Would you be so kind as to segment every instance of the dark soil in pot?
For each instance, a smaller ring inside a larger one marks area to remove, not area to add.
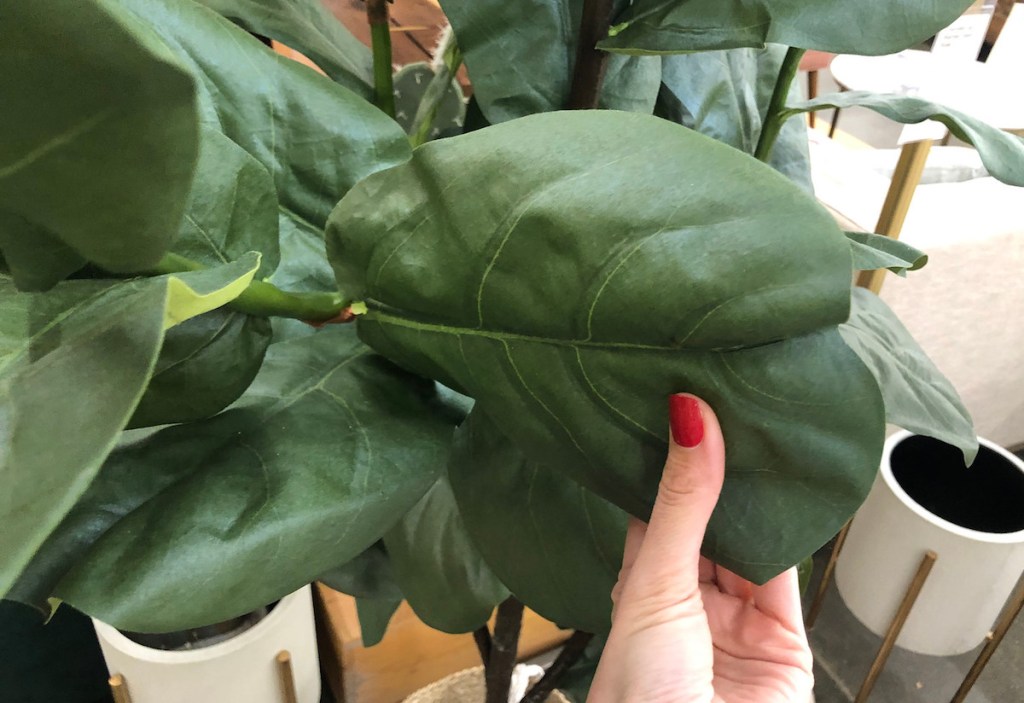
[[[237,636],[250,629],[266,617],[278,603],[276,602],[267,606],[238,617],[210,625],[167,633],[141,633],[121,631],[128,639],[152,649],[170,651],[193,650],[211,646]]]

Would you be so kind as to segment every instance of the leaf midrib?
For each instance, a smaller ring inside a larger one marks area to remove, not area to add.
[[[733,352],[781,343],[787,340],[775,340],[757,344],[722,347],[701,348],[613,341],[597,341],[585,339],[568,339],[481,328],[473,328],[435,322],[422,321],[403,316],[394,308],[379,301],[367,298],[363,302],[368,306],[368,312],[360,319],[414,330],[461,336],[479,337],[503,342],[516,341],[565,347],[575,349],[588,348],[600,350],[632,350],[700,354]],[[815,334],[819,330],[811,330],[806,335]]]

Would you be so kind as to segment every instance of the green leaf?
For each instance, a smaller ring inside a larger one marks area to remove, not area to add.
[[[635,0],[615,20],[609,38],[597,44],[602,49],[630,53],[666,53],[762,46],[769,43],[848,54],[879,55],[893,53],[920,43],[951,23],[971,5],[974,0],[916,0],[912,2],[890,2],[885,0],[658,0]]]
[[[451,633],[471,632],[486,623],[495,607],[508,597],[508,591],[484,562],[466,531],[450,485],[444,476],[414,505],[384,537],[396,578],[407,601],[422,621],[432,628]]]
[[[480,108],[492,124],[536,113],[563,109],[568,101],[583,0],[522,0],[518,2],[499,0],[441,0],[441,5],[458,39]],[[610,62],[601,104],[605,108],[651,111],[659,86],[660,62],[654,57],[623,57]]]
[[[558,686],[559,690],[575,703],[586,703],[592,683],[606,643],[606,637],[594,637],[579,658],[564,674]]]
[[[621,567],[626,525],[626,514],[560,473],[530,462],[498,431],[486,416],[476,412],[459,428],[449,472],[466,529],[495,573],[521,601],[543,616],[563,627],[601,633],[609,631],[611,624],[611,593]]]
[[[271,338],[271,326],[269,320],[248,316],[229,309],[220,309],[194,318],[167,331],[151,378],[128,427],[142,427],[192,421],[210,417],[226,407],[243,393],[258,372]]]
[[[643,519],[650,513],[667,448],[666,396],[681,391],[695,392],[715,407],[725,430],[729,463],[725,487],[705,544],[707,556],[753,580],[764,581],[797,562],[834,535],[867,494],[880,456],[884,425],[880,394],[869,371],[843,342],[835,327],[849,316],[850,246],[829,215],[806,194],[764,164],[702,135],[657,118],[612,111],[574,111],[528,117],[420,147],[411,162],[364,180],[337,206],[328,229],[328,250],[341,287],[369,307],[357,324],[363,340],[403,366],[475,398],[477,405],[529,459],[566,473],[596,493]]]
[[[333,589],[361,599],[401,601],[404,595],[396,583],[390,559],[382,541],[378,541],[352,559],[321,574],[316,579]]]
[[[320,0],[198,0],[252,33],[275,39],[305,55],[337,82],[368,99],[372,96],[372,59],[368,48],[329,12]]]
[[[899,240],[887,236],[861,232],[845,232],[850,244],[854,270],[864,270],[887,269],[903,277],[906,272],[917,270],[924,267],[928,260],[927,254]]]
[[[303,222],[297,221],[282,213],[279,219],[282,262],[269,280],[283,290],[334,292],[338,291],[338,286],[328,261],[322,231]],[[306,336],[317,332],[314,328],[300,321],[282,318],[272,318],[275,341],[300,336]]]
[[[0,211],[0,249],[15,284],[21,291],[42,291],[47,290],[80,269],[86,264],[86,260],[74,250],[43,228],[32,224],[23,218],[10,212]]]
[[[156,30],[171,49],[199,79],[199,100],[203,123],[218,130],[256,158],[272,174],[281,208],[291,217],[321,230],[331,209],[345,192],[366,175],[407,160],[411,149],[401,127],[360,96],[296,62],[273,52],[257,39],[214,12],[189,0],[118,0]]]
[[[129,426],[136,427],[194,421],[212,416],[237,399],[258,372],[271,337],[269,321],[223,309],[192,320],[167,332],[153,376]],[[204,127],[196,179],[180,233],[171,251],[206,266],[220,265],[255,249],[263,253],[258,274],[261,278],[273,272],[279,260],[278,225],[279,212],[271,175],[259,162],[218,131]]]
[[[49,590],[79,609],[123,629],[146,632],[174,630],[224,620],[278,599],[333,567],[354,558],[381,537],[427,490],[444,466],[455,418],[439,405],[433,385],[404,373],[360,344],[353,329],[343,326],[321,330],[317,335],[272,345],[254,383],[233,407],[207,421],[163,429],[117,451],[108,460],[87,493],[39,553],[40,571],[25,588],[38,595]]]
[[[401,604],[401,599],[378,599],[356,598],[356,607],[360,625],[362,645],[367,648],[380,643],[384,636],[390,620]]]
[[[861,91],[851,91],[844,93],[832,94],[787,106],[787,113],[794,114],[832,108],[864,107],[895,121],[906,124],[916,123],[931,119],[944,124],[958,138],[974,146],[977,150],[985,167],[992,176],[1005,183],[1024,187],[1024,138],[1003,131],[980,120],[948,107],[913,96],[878,94]]]
[[[749,154],[754,154],[786,50],[782,45],[771,45],[761,49],[746,48],[667,56],[663,57],[662,82],[684,109],[684,116],[676,121]],[[806,126],[802,118],[794,117],[787,122],[779,136],[770,164],[809,191],[812,191]]]
[[[861,358],[877,379],[884,401],[887,421],[916,433],[933,437],[961,449],[968,464],[972,462],[978,451],[978,442],[971,418],[955,390],[915,341],[888,306],[878,297],[865,289],[856,288],[853,292],[850,320],[839,328],[843,339]]]
[[[45,293],[17,293],[10,278],[0,276],[0,481],[5,487],[0,504],[0,593],[5,593],[40,545],[90,483],[134,409],[152,371],[167,323],[220,305],[241,280],[243,288],[258,266],[258,257],[249,257],[246,261],[202,272],[135,280],[121,283],[94,280],[68,281]]]
[[[9,0],[0,7],[0,26],[8,29],[0,46],[0,89],[4,95],[0,123],[0,213],[1,245],[19,283],[28,276],[32,288],[48,287],[88,259],[111,271],[138,271],[154,265],[170,244],[182,216],[196,161],[198,134],[195,87],[192,77],[153,31],[111,0],[66,0],[42,3],[31,0]]]

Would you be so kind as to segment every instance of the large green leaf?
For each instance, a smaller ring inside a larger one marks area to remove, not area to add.
[[[153,32],[112,0],[6,0],[0,7],[0,26],[5,29],[0,46],[0,189],[0,245],[17,277],[34,288],[47,288],[88,260],[114,271],[136,271],[154,265],[170,244],[183,213],[196,159],[198,135],[194,79]]]
[[[574,65],[583,0],[522,0],[515,2],[500,0],[441,0],[441,5],[453,28],[473,84],[474,94],[484,115],[492,124],[536,113],[563,109],[568,99]],[[650,112],[659,88],[660,63],[656,57],[618,57],[610,62],[607,79],[601,102],[602,107]]]
[[[254,274],[260,260],[254,254],[230,265],[201,272],[122,282],[88,280],[63,282],[47,293],[17,293],[9,277],[0,277],[0,481],[5,486],[0,501],[0,594],[5,593],[39,546],[88,486],[136,406],[153,368],[166,327],[223,304],[242,291]]]
[[[319,575],[316,579],[329,587],[357,598],[372,600],[402,601],[403,595],[395,580],[390,559],[382,541],[378,541],[352,559],[341,565],[333,567]]]
[[[361,636],[361,642],[364,647],[370,647],[380,643],[384,636],[390,620],[401,604],[401,599],[378,599],[356,598],[357,615],[359,619]]]
[[[995,178],[1011,185],[1024,186],[1024,138],[1011,134],[957,110],[917,97],[901,95],[878,94],[860,91],[852,91],[823,96],[787,106],[787,113],[795,114],[831,108],[865,107],[895,121],[906,124],[922,122],[931,119],[946,125],[955,136],[976,148],[986,169]]]
[[[563,627],[592,632],[607,632],[611,625],[611,593],[621,566],[627,515],[562,474],[528,461],[483,414],[475,413],[459,428],[449,474],[464,524],[489,565],[518,598],[535,611]]]
[[[883,301],[866,289],[856,288],[853,294],[850,320],[839,328],[843,338],[862,359],[876,377],[883,396],[887,420],[906,429],[938,439],[961,449],[968,463],[973,460],[978,450],[977,437],[969,414],[955,390]]]
[[[258,40],[213,11],[190,0],[118,0],[153,28],[199,79],[200,107],[204,123],[219,130],[261,162],[272,174],[281,208],[292,217],[321,230],[332,207],[348,189],[368,174],[406,160],[411,149],[401,128],[362,97],[301,65],[270,50]]]
[[[264,605],[307,583],[328,569],[353,558],[380,538],[428,489],[444,466],[455,417],[439,404],[432,384],[406,374],[359,343],[351,327],[326,328],[313,336],[272,345],[256,381],[235,405],[208,421],[164,429],[113,453],[80,502],[40,551],[38,572],[24,587],[33,594],[52,592],[81,610],[121,628],[139,631],[164,631],[220,621]]]
[[[952,22],[972,4],[973,0],[914,0],[907,2],[878,0],[635,0],[616,19],[609,38],[599,44],[603,49],[633,53],[664,53],[762,46],[769,42],[839,53],[878,55],[893,53],[921,42]]]
[[[730,471],[705,544],[708,556],[754,580],[764,580],[797,562],[832,536],[861,502],[871,484],[880,454],[884,421],[880,394],[869,371],[842,341],[835,327],[848,317],[851,261],[847,241],[825,211],[797,187],[765,165],[707,137],[657,118],[613,111],[577,111],[533,116],[423,146],[407,164],[366,179],[341,201],[328,227],[328,250],[342,289],[369,307],[358,323],[363,340],[398,363],[465,393],[529,459],[564,472],[639,518],[649,515],[667,448],[666,397],[673,392],[690,391],[707,399],[722,419]]]
[[[226,308],[199,316],[171,329],[166,333],[161,350],[145,392],[128,426],[141,427],[197,420],[212,416],[239,397],[256,375],[271,339],[271,326],[268,320],[249,316]]]
[[[275,39],[307,56],[337,82],[369,99],[372,94],[372,59],[369,49],[349,32],[325,7],[321,0],[198,0],[252,33]]]
[[[927,264],[928,256],[923,252],[899,240],[887,236],[861,232],[845,232],[850,244],[854,270],[864,270],[887,269],[901,276],[905,276],[906,272],[920,269]]]
[[[746,48],[667,56],[663,57],[662,82],[685,110],[685,124],[705,134],[750,154],[754,154],[786,50],[782,45],[770,45],[762,49]],[[786,123],[777,140],[769,164],[808,190],[812,191],[806,125],[800,117],[793,117]]]
[[[448,480],[443,475],[415,506],[406,513],[384,538],[396,578],[407,601],[422,621],[433,628],[450,633],[471,632],[486,623],[495,607],[508,597],[508,591],[484,562],[467,533]]]
[[[235,400],[255,377],[271,339],[269,321],[222,309],[187,322],[167,332],[152,379],[129,425],[135,427],[193,421],[214,415]],[[179,233],[171,251],[207,266],[217,266],[253,250],[262,252],[259,278],[274,272],[279,260],[278,225],[279,212],[271,175],[259,162],[221,133],[208,127],[203,130],[197,177]]]

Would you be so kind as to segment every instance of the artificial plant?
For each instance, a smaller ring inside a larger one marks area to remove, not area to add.
[[[836,533],[864,499],[876,472],[887,420],[975,452],[975,433],[957,395],[879,299],[850,285],[853,269],[911,270],[923,264],[921,252],[874,235],[844,234],[811,195],[802,111],[860,104],[907,123],[937,117],[978,148],[992,176],[1024,185],[1023,142],[953,110],[912,97],[850,93],[802,102],[790,92],[804,48],[876,55],[913,46],[956,18],[971,1],[718,0],[441,0],[451,28],[433,64],[406,70],[396,97],[385,1],[367,2],[373,45],[364,47],[315,0],[8,0],[0,5],[0,474],[0,593],[43,607],[56,598],[123,629],[153,632],[204,625],[260,607],[319,577],[357,597],[366,641],[373,642],[402,598],[432,627],[475,633],[488,664],[489,700],[503,700],[522,603],[580,633],[605,633],[628,513],[645,519],[654,497],[667,443],[666,395],[695,392],[717,409],[727,441],[728,477],[704,546],[705,555],[755,581],[765,581],[809,555]],[[579,692],[586,674],[570,654],[594,662],[600,641],[579,633],[557,667]],[[280,40],[313,60],[324,74],[277,55],[253,34]],[[453,77],[464,62],[474,94],[465,112]],[[500,602],[494,642],[483,624]]]

